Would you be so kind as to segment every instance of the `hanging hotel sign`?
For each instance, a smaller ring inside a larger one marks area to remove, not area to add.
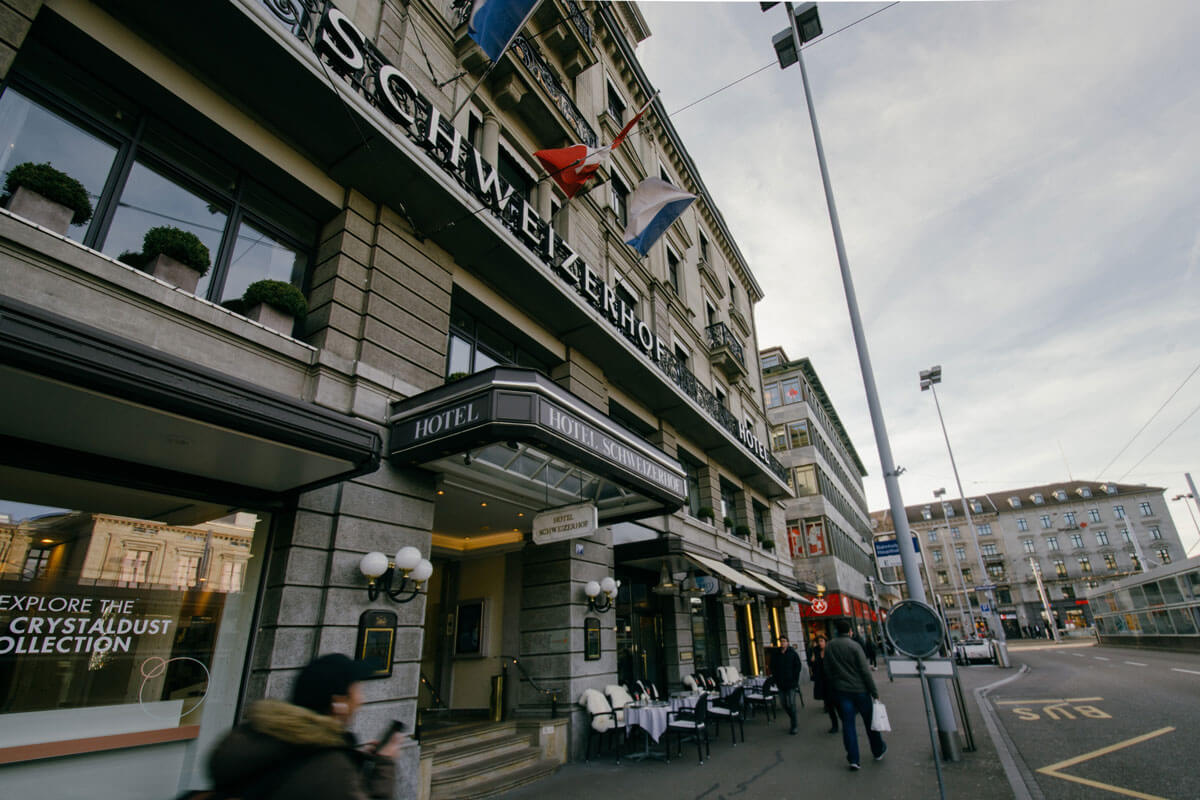
[[[457,183],[471,193],[571,290],[607,319],[608,323],[660,368],[671,382],[677,367],[669,343],[660,338],[572,248],[486,160],[400,70],[391,64],[342,11],[325,2],[319,13],[297,17],[290,5],[264,1],[264,5],[356,91],[383,114],[402,134],[425,150],[430,158]],[[782,482],[786,472],[748,425],[731,420],[728,425],[718,422]]]
[[[537,544],[543,544],[588,536],[594,533],[598,527],[598,511],[595,503],[587,502],[545,510],[534,516],[532,523],[532,539]]]

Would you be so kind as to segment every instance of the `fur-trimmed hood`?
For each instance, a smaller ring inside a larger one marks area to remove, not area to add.
[[[249,707],[246,717],[247,723],[255,731],[290,744],[303,747],[337,747],[348,745],[345,727],[333,717],[282,701],[267,699],[256,702]]]

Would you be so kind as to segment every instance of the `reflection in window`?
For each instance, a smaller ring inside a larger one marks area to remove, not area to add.
[[[115,146],[98,138],[72,123],[37,104],[10,87],[0,99],[0,184],[12,168],[24,162],[48,163],[83,184],[95,209],[117,151]],[[82,243],[90,223],[69,226],[68,237]]]
[[[301,285],[308,263],[307,254],[246,221],[241,221],[230,258],[227,275],[220,300],[224,301],[241,297],[249,285],[259,280],[270,279]]]

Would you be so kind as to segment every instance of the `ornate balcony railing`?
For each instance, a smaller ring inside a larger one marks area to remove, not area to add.
[[[716,350],[723,347],[730,350],[734,358],[741,367],[745,368],[745,362],[743,346],[737,338],[723,322],[718,322],[706,328],[710,350]]]
[[[553,104],[566,117],[578,138],[578,142],[593,147],[599,146],[596,133],[584,117],[565,88],[556,71],[541,55],[533,42],[519,34],[514,40],[511,46],[513,52],[522,62],[538,82]]]

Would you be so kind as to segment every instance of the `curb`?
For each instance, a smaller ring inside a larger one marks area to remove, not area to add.
[[[1013,792],[1014,800],[1044,800],[1044,796],[1030,771],[1019,754],[1015,745],[1001,724],[991,704],[987,699],[988,693],[994,689],[1019,679],[1030,670],[1028,665],[1022,664],[1018,673],[973,690],[980,712],[993,743],[996,747],[997,754]]]

